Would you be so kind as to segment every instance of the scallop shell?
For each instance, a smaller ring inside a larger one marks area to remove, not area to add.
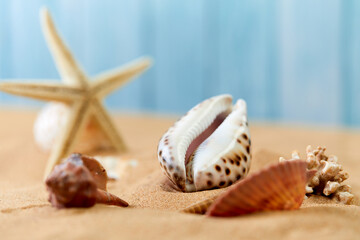
[[[206,213],[209,216],[220,216],[224,217],[241,215],[259,211],[280,210],[285,210],[298,209],[303,201],[305,194],[305,188],[307,181],[306,162],[301,160],[295,160],[293,161],[287,161],[272,165],[250,176],[231,187],[227,191],[220,195],[208,209]]]
[[[232,104],[232,97],[229,95],[221,95],[206,100],[194,107],[184,116],[178,121],[164,134],[159,143],[158,150],[158,159],[163,171],[178,188],[186,192],[196,191],[228,186],[240,179],[246,176],[250,168],[251,156],[250,152],[251,148],[250,134],[248,128],[246,104],[244,100],[238,100],[234,106]]]
[[[186,213],[201,214],[205,214],[210,205],[213,204],[213,203],[218,196],[217,194],[215,197],[209,198],[205,200],[200,201],[182,210],[181,211],[181,212]]]

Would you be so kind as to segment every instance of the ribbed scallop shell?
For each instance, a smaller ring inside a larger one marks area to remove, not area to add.
[[[306,166],[307,166],[306,162],[301,160],[296,160],[292,161],[287,161],[272,165],[248,177],[229,188],[230,189],[220,195],[208,209],[206,213],[209,216],[220,216],[224,217],[229,216],[236,216],[259,211],[280,210],[285,210],[298,209],[303,201],[305,194],[305,188],[307,180]]]
[[[180,211],[186,213],[201,214],[205,214],[210,205],[213,204],[213,203],[218,196],[217,194],[215,197],[209,198],[205,200],[200,201]]]

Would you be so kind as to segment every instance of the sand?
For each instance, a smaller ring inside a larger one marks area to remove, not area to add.
[[[305,200],[300,210],[259,213],[233,218],[209,218],[204,216],[180,213],[179,210],[207,197],[214,195],[223,190],[215,190],[192,193],[181,193],[174,191],[165,184],[165,178],[161,172],[156,155],[157,142],[174,120],[170,118],[127,116],[116,116],[115,121],[131,150],[125,154],[121,155],[121,159],[135,159],[139,164],[127,168],[118,181],[108,183],[108,190],[129,202],[131,206],[126,208],[98,205],[89,209],[72,209],[58,210],[51,207],[47,200],[47,193],[42,182],[42,176],[48,155],[40,151],[34,142],[32,135],[32,126],[36,115],[32,112],[0,111],[0,227],[1,239],[152,239],[311,239],[360,239],[360,215],[359,198],[355,200],[356,205],[348,206],[340,205],[318,195]],[[253,162],[251,172],[255,171],[270,163],[277,161],[280,154],[288,158],[292,150],[297,149],[303,154],[307,145],[326,145],[328,153],[337,155],[344,168],[351,175],[347,181],[353,188],[353,194],[360,196],[360,132],[352,131],[285,127],[260,124],[251,124]]]

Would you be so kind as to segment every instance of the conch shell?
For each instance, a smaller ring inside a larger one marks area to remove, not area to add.
[[[210,189],[218,187],[220,188],[228,186],[240,179],[246,176],[250,168],[251,156],[250,152],[251,148],[250,134],[248,128],[246,104],[244,100],[238,100],[234,106],[232,104],[232,97],[229,95],[221,95],[205,100],[193,108],[184,116],[179,120],[164,134],[159,143],[158,148],[158,159],[164,172],[169,178],[181,191],[188,192]]]
[[[66,161],[56,166],[55,167],[46,180],[47,191],[49,192],[49,201],[54,207],[59,208],[82,207],[84,208],[91,207],[97,203],[112,205],[123,207],[127,207],[129,203],[106,191],[107,177],[106,171],[100,163],[96,159],[79,154],[72,154]]]

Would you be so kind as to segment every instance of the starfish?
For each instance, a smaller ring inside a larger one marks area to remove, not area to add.
[[[81,69],[72,55],[70,51],[64,43],[57,32],[49,12],[45,7],[40,12],[43,33],[60,75],[62,79],[63,83],[58,83],[42,82],[36,83],[6,82],[0,83],[0,90],[12,94],[48,101],[59,101],[68,104],[71,110],[65,126],[54,145],[47,163],[44,177],[46,178],[52,170],[56,164],[60,163],[65,156],[71,153],[77,138],[79,134],[87,122],[93,120],[97,121],[99,127],[108,138],[116,151],[125,151],[126,147],[123,140],[117,131],[108,113],[102,104],[102,99],[111,92],[127,83],[135,76],[141,73],[151,65],[151,59],[145,57],[138,59],[119,68],[99,75],[93,81],[89,81],[87,77]]]

